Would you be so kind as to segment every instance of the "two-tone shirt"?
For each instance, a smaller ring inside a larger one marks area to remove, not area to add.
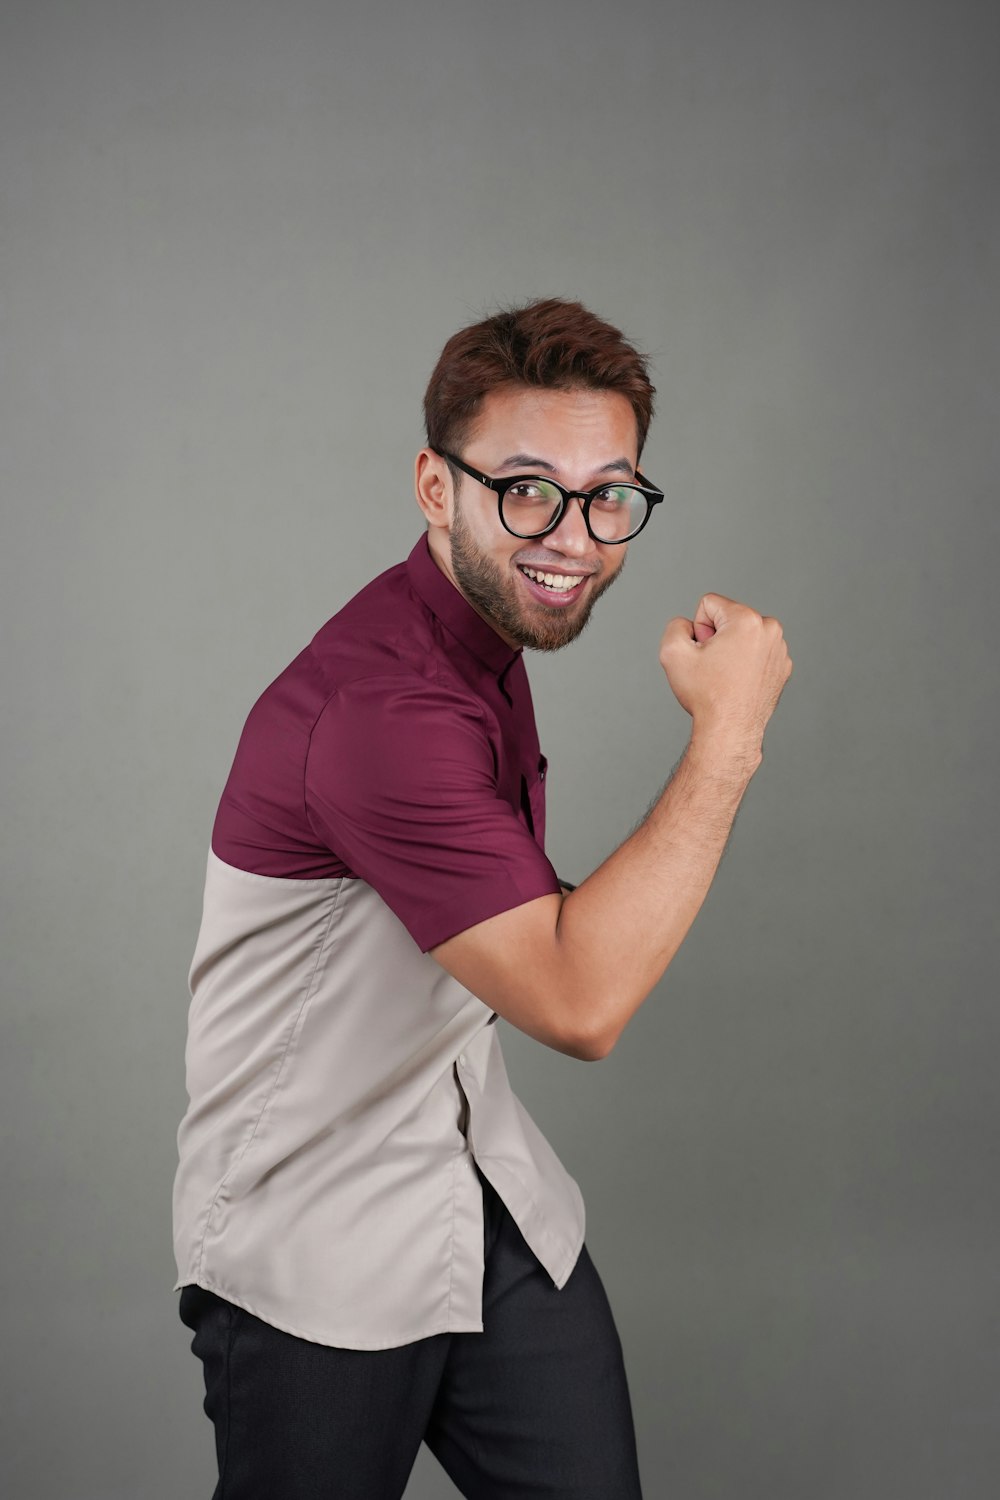
[[[398,1346],[435,1333],[482,1330],[483,1207],[476,1167],[493,1184],[556,1286],[564,1285],[579,1255],[584,1225],[581,1193],[509,1086],[493,1011],[448,974],[428,950],[491,916],[560,889],[544,848],[544,773],[524,661],[473,608],[435,563],[423,535],[406,561],[376,578],[330,620],[258,700],[247,721],[217,815],[208,860],[202,923],[192,966],[187,1062],[189,1107],[180,1128],[174,1214],[178,1285],[197,1283],[288,1332],[331,1346],[364,1349]]]

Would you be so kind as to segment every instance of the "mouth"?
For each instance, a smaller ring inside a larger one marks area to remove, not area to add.
[[[532,597],[550,607],[565,608],[576,602],[583,594],[591,574],[567,574],[556,570],[544,569],[518,564],[518,571]]]

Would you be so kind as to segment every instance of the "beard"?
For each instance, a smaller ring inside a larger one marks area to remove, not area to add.
[[[542,604],[522,599],[514,572],[517,566],[512,563],[508,574],[475,542],[456,497],[455,512],[450,534],[452,570],[462,592],[479,613],[521,647],[543,651],[556,651],[576,639],[585,628],[598,598],[612,585],[623,569],[624,561],[606,577],[590,584],[583,601],[569,609],[547,608]]]

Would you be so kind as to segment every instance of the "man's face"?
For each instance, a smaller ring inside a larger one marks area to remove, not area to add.
[[[584,628],[597,598],[614,582],[624,563],[627,546],[596,543],[587,532],[579,500],[571,500],[557,527],[542,538],[527,540],[511,536],[500,523],[496,493],[465,475],[455,494],[448,558],[438,553],[439,560],[466,598],[509,644],[551,651],[570,643]],[[490,477],[535,473],[555,479],[567,489],[588,491],[607,481],[633,479],[637,460],[637,433],[633,409],[619,393],[582,389],[559,391],[516,387],[493,392],[486,398],[476,426],[458,456]],[[542,582],[542,574],[554,575],[554,588]]]

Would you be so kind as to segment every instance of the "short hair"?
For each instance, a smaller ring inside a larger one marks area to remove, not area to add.
[[[560,390],[583,388],[616,392],[627,398],[635,414],[639,454],[643,448],[653,412],[654,387],[649,380],[647,357],[637,351],[617,328],[597,317],[579,302],[545,299],[505,309],[454,334],[446,343],[428,383],[423,403],[428,445],[440,451],[458,451],[467,439],[487,395],[495,389],[519,385]]]

